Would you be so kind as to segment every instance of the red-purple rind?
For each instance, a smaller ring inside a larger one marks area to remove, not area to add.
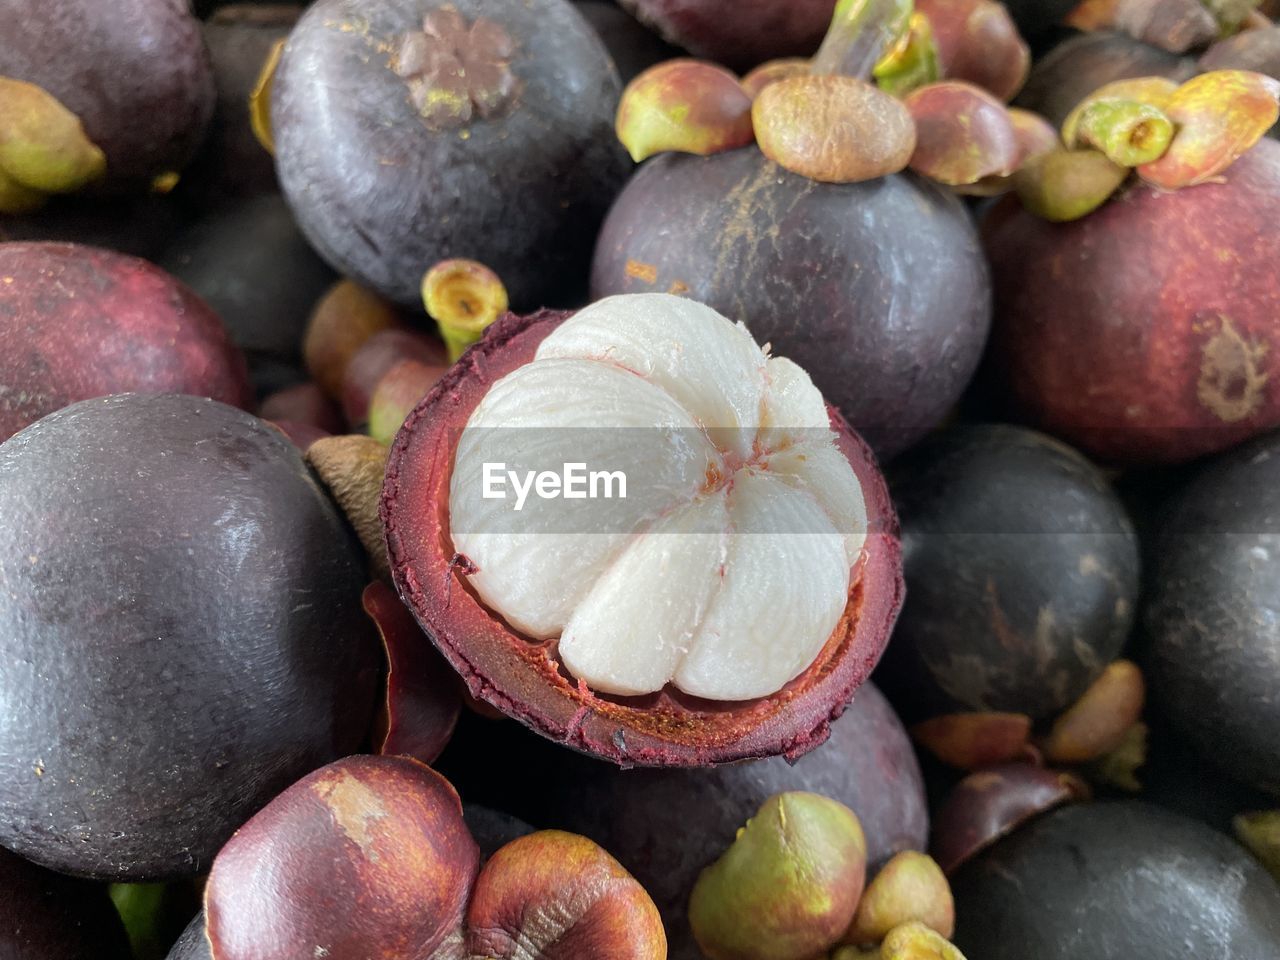
[[[462,428],[493,382],[532,359],[539,342],[571,314],[545,310],[525,317],[505,314],[410,414],[390,450],[381,513],[396,587],[420,624],[465,681],[470,693],[554,741],[623,766],[701,766],[778,755],[795,759],[827,740],[830,722],[840,715],[882,654],[903,599],[902,561],[896,514],[871,450],[830,406],[831,425],[863,488],[870,530],[843,618],[813,665],[774,696],[743,703],[711,703],[668,692],[628,700],[600,699],[560,671],[550,643],[533,643],[518,636],[468,589],[450,544],[447,505],[453,451]]]

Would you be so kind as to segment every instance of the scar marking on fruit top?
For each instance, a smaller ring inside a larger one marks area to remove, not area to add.
[[[1268,349],[1267,344],[1248,340],[1235,327],[1228,317],[1220,316],[1220,330],[1201,347],[1202,360],[1196,396],[1204,407],[1225,423],[1235,423],[1252,416],[1262,406],[1264,390],[1270,378],[1261,368]]]
[[[359,847],[363,855],[371,862],[376,862],[380,859],[375,845],[374,825],[379,821],[387,819],[389,815],[377,794],[358,780],[344,772],[331,779],[322,780],[314,785],[313,790],[327,806],[340,829]]]

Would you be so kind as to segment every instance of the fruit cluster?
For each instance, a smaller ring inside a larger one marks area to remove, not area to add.
[[[1280,21],[1271,0],[47,0],[0,0],[0,960],[991,960],[1280,956]]]

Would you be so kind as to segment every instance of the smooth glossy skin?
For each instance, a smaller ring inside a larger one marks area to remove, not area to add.
[[[608,204],[626,176],[625,156],[612,131],[621,84],[601,40],[566,0],[452,0],[469,25],[479,16],[501,25],[517,44],[509,66],[523,87],[503,116],[435,130],[418,115],[404,80],[393,71],[389,52],[409,30],[421,30],[424,15],[446,5],[438,0],[318,0],[292,33],[276,77],[272,110],[280,181],[304,232],[332,265],[394,301],[419,305],[422,272],[443,259],[462,257],[480,261],[500,275],[517,310],[568,301],[584,287],[592,240]]]
[[[915,720],[956,711],[1005,711],[1045,720],[1071,705],[1120,651],[1135,618],[1139,583],[1139,545],[1125,510],[1100,471],[1074,450],[1040,433],[1012,426],[966,426],[940,433],[893,466],[890,485],[903,516],[907,603],[877,677],[901,710]]]
[[[104,887],[59,875],[41,868],[5,850],[0,849],[0,959],[5,960],[81,960],[87,956],[104,960],[128,960],[130,952],[123,925]]]
[[[60,0],[54,4],[21,0],[0,0],[0,23],[5,24],[4,42],[0,47],[0,74],[40,85],[80,117],[87,134],[107,155],[107,189],[143,192],[158,174],[182,170],[200,145],[213,112],[215,88],[209,55],[187,3],[170,0]]]
[[[1280,437],[1274,434],[1205,466],[1162,514],[1152,552],[1155,565],[1151,594],[1142,614],[1147,642],[1142,660],[1150,673],[1150,691],[1179,733],[1203,756],[1245,782],[1280,797],[1280,626],[1273,615],[1280,601]]]
[[[59,871],[105,879],[135,880],[190,876],[207,870],[218,848],[251,813],[300,775],[356,747],[372,721],[378,650],[359,600],[367,575],[359,546],[284,434],[244,412],[200,398],[126,395],[84,402],[53,414],[0,447],[0,637],[0,843]]]
[[[1273,228],[1280,219],[1280,143],[1264,138],[1212,183],[1170,193],[1138,184],[1081,220],[1053,225],[1006,201],[987,215],[983,236],[991,262],[997,300],[990,355],[990,380],[1003,387],[1011,412],[1100,460],[1134,464],[1183,462],[1230,447],[1280,425],[1280,337],[1275,324],[1280,295],[1274,264],[1280,259],[1280,237]]]
[[[968,956],[991,960],[1078,960],[1083,957],[1124,957],[1130,960],[1166,960],[1171,957],[1266,959],[1280,952],[1280,887],[1245,851],[1226,836],[1142,802],[1069,805],[1026,826],[971,863],[953,878],[957,924],[954,942]]]
[[[823,184],[782,170],[752,147],[704,158],[669,154],[649,161],[637,172],[612,209],[599,238],[592,274],[593,297],[619,293],[682,292],[747,325],[754,337],[805,367],[822,393],[885,459],[905,449],[938,423],[959,397],[979,361],[991,320],[988,272],[971,223],[961,204],[941,188],[910,175],[892,176],[858,184]]]
[[[232,339],[245,351],[255,388],[260,395],[298,381],[302,362],[300,347],[311,310],[335,278],[333,273],[302,237],[284,200],[276,194],[237,203],[205,218],[175,238],[159,263],[197,292],[224,320]]]
[[[921,774],[910,742],[885,698],[870,684],[864,684],[843,716],[832,724],[830,740],[792,765],[781,758],[723,766],[711,770],[621,771],[571,758],[550,782],[552,808],[541,813],[547,824],[585,833],[613,853],[645,887],[663,912],[673,960],[699,960],[686,915],[688,897],[700,872],[728,848],[736,832],[767,798],[782,791],[799,790],[821,794],[846,804],[858,815],[866,838],[869,873],[899,850],[926,848],[928,819]]]
[[[194,292],[155,265],[127,256],[74,244],[0,243],[0,441],[48,413],[80,400],[124,392],[193,394],[244,407],[252,403],[243,358],[218,317]]]

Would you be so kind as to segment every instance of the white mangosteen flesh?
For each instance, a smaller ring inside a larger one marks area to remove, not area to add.
[[[471,416],[456,449],[450,492],[450,530],[455,550],[470,561],[469,581],[483,602],[517,631],[537,640],[558,638],[557,653],[568,672],[596,692],[624,696],[650,694],[671,685],[686,694],[725,702],[773,695],[813,663],[842,616],[868,525],[862,489],[830,426],[826,405],[806,373],[788,359],[770,357],[743,327],[696,302],[660,293],[609,297],[573,315],[541,343],[533,360],[495,383]]]

